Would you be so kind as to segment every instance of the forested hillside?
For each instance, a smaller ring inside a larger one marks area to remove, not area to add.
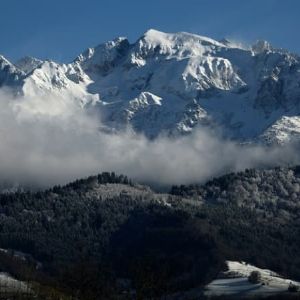
[[[33,281],[48,286],[67,295],[75,295],[80,299],[107,299],[132,293],[139,299],[155,297],[203,286],[225,268],[225,259],[243,260],[263,268],[268,268],[295,280],[300,280],[300,222],[299,214],[300,174],[298,168],[280,168],[271,170],[251,170],[214,179],[204,185],[174,186],[169,194],[156,193],[148,187],[131,182],[126,176],[118,176],[113,173],[104,173],[71,183],[63,187],[56,187],[43,192],[1,194],[0,199],[0,248],[15,250],[0,253],[0,267],[2,271],[8,271],[14,276],[20,278],[27,276]],[[32,267],[30,273],[25,267],[21,269],[14,263],[14,251],[20,251],[27,254],[26,262]]]
[[[237,173],[233,173],[217,178],[213,179],[204,185],[197,185],[197,184],[186,186],[173,186],[171,190],[171,194],[191,198],[210,203],[219,204],[223,203],[236,205],[240,207],[246,207],[257,211],[263,213],[267,216],[280,216],[284,219],[290,220],[290,217],[299,215],[300,205],[300,167],[292,168],[278,168],[266,170],[260,170],[252,169]]]

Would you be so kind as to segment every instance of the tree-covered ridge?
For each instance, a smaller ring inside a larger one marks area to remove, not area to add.
[[[298,215],[300,208],[300,170],[298,166],[293,168],[278,168],[265,170],[249,169],[242,172],[228,174],[218,178],[215,178],[203,185],[199,185],[195,184],[186,186],[185,185],[177,186],[173,186],[171,190],[171,194],[192,198],[212,203],[233,203],[239,206],[245,206],[256,209],[267,214],[274,212],[280,213],[287,212]]]
[[[30,254],[35,258],[43,263],[45,272],[56,278],[59,274],[63,274],[65,270],[75,268],[80,261],[89,261],[100,270],[107,269],[114,279],[111,285],[120,277],[129,278],[134,284],[135,288],[150,293],[159,293],[163,290],[173,291],[179,288],[186,288],[204,283],[216,276],[223,261],[212,251],[216,246],[213,240],[200,230],[195,236],[187,212],[182,211],[180,207],[180,197],[154,193],[150,188],[132,183],[123,176],[117,176],[106,173],[75,182],[62,187],[55,187],[44,192],[6,194],[0,195],[1,214],[0,219],[0,247],[23,251]],[[196,271],[200,269],[208,269],[200,277]],[[69,277],[75,275],[74,274],[63,275],[63,283],[67,280],[64,276]],[[147,280],[151,280],[150,288]],[[150,279],[155,275],[156,279]]]
[[[57,255],[75,259],[76,253],[67,253],[79,250],[72,247],[77,242],[94,245],[86,246],[96,253],[101,253],[100,249],[107,243],[106,233],[109,233],[122,222],[129,212],[145,202],[149,202],[153,197],[150,189],[139,185],[133,186],[125,176],[117,176],[113,173],[104,173],[97,176],[92,176],[86,179],[78,180],[63,187],[57,186],[46,191],[34,193],[27,192],[4,194],[0,195],[0,220],[1,238],[9,246],[11,242],[13,247],[18,247],[17,243],[20,240],[25,252],[34,249],[39,258],[48,259]],[[100,240],[95,233],[102,231]],[[22,242],[25,238],[27,246]]]
[[[0,195],[0,248],[18,250],[30,254],[33,259],[42,262],[43,268],[39,271],[50,277],[57,287],[67,294],[75,291],[81,295],[78,299],[94,299],[91,295],[87,298],[82,276],[88,276],[89,280],[102,288],[95,289],[95,299],[108,299],[107,292],[112,297],[124,291],[135,291],[142,299],[202,286],[216,276],[223,267],[225,259],[244,260],[260,267],[271,269],[291,278],[300,280],[300,229],[299,206],[297,185],[299,181],[298,168],[269,170],[248,170],[214,179],[204,185],[198,185],[173,187],[170,194],[155,193],[149,187],[133,183],[124,176],[118,176],[113,173],[104,173],[71,183],[62,187],[58,186],[43,192],[31,193],[30,192],[5,194]],[[0,269],[8,268],[0,261]]]

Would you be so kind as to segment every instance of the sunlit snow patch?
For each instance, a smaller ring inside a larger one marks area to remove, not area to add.
[[[220,277],[212,282],[206,286],[205,293],[206,296],[212,296],[229,295],[243,297],[241,296],[262,295],[269,295],[288,292],[288,289],[291,284],[299,287],[300,283],[287,279],[283,278],[278,274],[270,270],[265,269],[261,269],[243,262],[227,261],[228,271],[224,272]],[[258,271],[261,275],[261,282],[257,284],[253,284],[248,281],[248,276],[254,271]]]

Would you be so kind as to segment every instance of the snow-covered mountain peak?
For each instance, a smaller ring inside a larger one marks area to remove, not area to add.
[[[10,64],[12,64],[2,55],[0,55],[0,59],[1,63]]]
[[[180,59],[193,56],[197,56],[206,55],[214,51],[219,48],[225,47],[222,43],[206,37],[188,33],[184,32],[172,33],[166,33],[162,32],[152,29],[150,29],[140,38],[136,44],[135,50],[136,54],[145,57],[153,55],[162,55],[168,58],[176,57],[176,58]]]
[[[4,56],[0,55],[0,70],[12,73],[14,72],[18,72],[17,68],[7,59]]]
[[[4,57],[5,56],[0,55],[0,87],[4,85],[10,86],[11,85],[16,85],[19,80],[21,79],[24,74],[21,70],[17,69],[11,62]]]
[[[181,46],[181,44],[188,43],[193,43],[198,44],[220,46],[222,48],[223,44],[217,41],[207,37],[189,33],[185,32],[169,33],[162,32],[154,29],[147,30],[144,34],[141,39],[144,40],[150,44],[158,44],[162,45],[167,44],[175,46]]]
[[[43,112],[47,112],[47,100],[40,104],[39,99],[46,95],[53,99],[52,110],[64,114],[69,104],[79,108],[93,110],[100,115],[103,127],[109,127],[113,130],[121,130],[129,126],[137,132],[144,133],[147,137],[154,138],[162,133],[171,134],[186,134],[198,127],[207,126],[220,129],[226,137],[240,141],[268,139],[274,141],[288,141],[290,136],[299,136],[300,94],[300,57],[283,50],[273,48],[268,42],[260,41],[248,48],[229,40],[218,41],[202,36],[184,32],[166,33],[151,29],[131,45],[126,38],[118,38],[88,49],[81,54],[70,64],[59,64],[52,61],[41,61],[30,57],[20,60],[15,66],[3,57],[0,57],[0,85],[15,87],[27,97],[37,96],[29,108],[40,113],[39,104],[43,107]],[[54,105],[64,108],[61,110],[53,110]],[[68,105],[59,106],[61,101],[66,101]],[[60,99],[58,104],[53,100]]]
[[[219,42],[227,47],[231,45],[231,41],[229,39],[225,38],[224,38],[220,40],[219,41]]]
[[[119,37],[111,41],[99,45],[94,48],[89,48],[84,52],[77,57],[74,62],[80,64],[83,69],[88,72],[104,73],[108,72],[111,68],[115,66],[117,62],[128,50],[130,45],[128,39],[123,37]]]
[[[244,43],[243,42],[228,38],[224,38],[218,41],[218,42],[222,44],[228,49],[238,49],[242,50],[247,51],[251,50],[251,46],[248,45]]]
[[[42,60],[29,56],[25,56],[16,62],[15,65],[18,69],[22,70],[25,74],[28,74],[41,65],[43,62]]]
[[[271,51],[273,48],[270,43],[264,40],[259,40],[255,42],[252,46],[252,51],[256,54],[258,54],[264,52]]]
[[[96,97],[86,92],[86,86],[90,81],[89,77],[83,72],[79,65],[75,64],[59,64],[53,61],[47,60],[41,64],[28,75],[24,80],[22,87],[22,92],[25,96],[34,97],[39,96],[57,99],[59,102],[63,98],[70,102],[70,103],[76,101],[78,106],[85,104]]]

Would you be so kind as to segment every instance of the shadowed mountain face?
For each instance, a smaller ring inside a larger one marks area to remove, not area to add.
[[[240,141],[263,141],[269,143],[284,143],[299,137],[300,127],[299,115],[300,91],[300,57],[281,49],[275,49],[265,41],[260,41],[251,47],[246,48],[226,40],[220,42],[204,37],[187,33],[169,34],[150,29],[132,45],[126,38],[119,38],[83,52],[71,64],[58,64],[52,61],[43,61],[28,57],[20,60],[14,65],[0,56],[0,86],[11,87],[15,94],[35,97],[40,95],[61,96],[67,99],[61,114],[67,113],[69,104],[83,110],[90,110],[97,113],[104,129],[109,131],[123,130],[129,126],[152,139],[163,133],[170,135],[186,134],[192,132],[195,127],[207,127],[220,130],[225,137]],[[43,114],[53,114],[50,106]],[[32,107],[32,115],[39,111],[36,107]],[[39,106],[39,102],[35,100],[35,106]]]

